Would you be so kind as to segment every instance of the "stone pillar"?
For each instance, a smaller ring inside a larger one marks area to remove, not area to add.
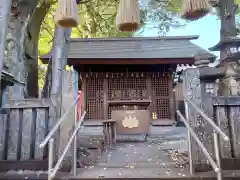
[[[224,65],[225,67],[225,74],[224,78],[221,79],[219,83],[220,86],[219,87],[220,95],[223,96],[236,95],[240,95],[240,83],[239,79],[240,75],[240,70],[238,70],[239,66],[236,62],[232,61],[233,62],[228,62]]]
[[[197,55],[195,65],[198,68],[189,68],[185,70],[183,78],[183,92],[184,96],[191,100],[197,106],[203,110],[203,112],[211,118],[212,114],[211,97],[206,94],[206,89],[205,83],[200,80],[200,72],[203,72],[203,68],[211,68],[208,65],[210,61],[204,55]],[[212,129],[209,125],[207,121],[198,113],[194,107],[189,104],[185,98],[185,104],[187,104],[186,109],[188,112],[188,120],[195,133],[199,136],[198,137],[203,143],[205,147],[211,155],[213,154],[212,135]],[[196,171],[204,171],[209,169],[210,165],[208,160],[193,138],[190,138],[191,147],[191,151],[193,159],[192,162]]]

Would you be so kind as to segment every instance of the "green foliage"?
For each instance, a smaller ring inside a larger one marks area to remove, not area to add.
[[[131,36],[133,33],[119,32],[115,27],[115,19],[117,6],[117,2],[113,0],[93,0],[83,4],[79,4],[79,15],[80,23],[77,28],[73,28],[71,36],[73,38],[84,38],[105,37],[122,37]],[[54,14],[56,7],[56,2],[51,7],[51,8],[47,15],[41,27],[39,42],[39,56],[49,53],[51,49],[54,36],[55,25],[53,19]],[[42,88],[44,84],[45,68],[39,68],[39,87]],[[44,66],[40,60],[39,62],[40,66]]]
[[[81,0],[79,6],[79,15],[80,23],[77,28],[73,28],[71,36],[73,38],[84,38],[107,37],[125,37],[132,36],[134,33],[122,32],[118,31],[115,25],[115,17],[117,12],[117,8],[119,0]],[[146,5],[145,1],[140,1],[141,9],[140,16],[141,14],[141,23],[143,27],[146,24],[156,23],[160,33],[163,34],[168,31],[171,26],[179,27],[179,23],[174,18],[176,15],[177,7],[174,2],[179,0],[170,0],[170,5],[159,8],[158,0],[149,0],[155,2],[155,6],[150,6]],[[50,10],[47,15],[41,27],[39,42],[39,56],[46,54],[51,50],[53,40],[55,25],[53,19],[54,14],[56,7],[56,3],[53,3]],[[44,81],[44,68],[39,68],[39,87],[42,88]],[[42,3],[51,2],[55,2],[52,0],[41,0]],[[40,66],[43,66],[40,61]]]
[[[143,8],[146,10],[145,24],[147,25],[154,26],[154,28],[158,30],[158,35],[163,36],[169,31],[171,27],[173,28],[177,28],[181,27],[185,25],[185,22],[180,20],[179,16],[181,7],[181,0],[170,0],[166,1],[160,0],[150,0],[143,4]]]

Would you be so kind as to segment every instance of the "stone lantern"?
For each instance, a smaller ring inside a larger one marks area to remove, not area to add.
[[[223,72],[223,68],[221,68],[209,67],[210,62],[213,60],[212,57],[209,57],[208,54],[201,54],[203,53],[195,55],[195,63],[196,68],[198,68],[200,74],[200,78],[202,86],[202,91],[210,95],[215,95],[217,91],[215,90],[218,89],[216,82],[216,80],[222,77],[224,73]]]
[[[209,49],[209,50],[214,51],[221,51],[220,67],[224,67],[224,77],[220,79],[220,95],[239,95],[240,93],[239,87],[240,85],[240,38],[236,37],[229,37],[222,39],[217,45]]]

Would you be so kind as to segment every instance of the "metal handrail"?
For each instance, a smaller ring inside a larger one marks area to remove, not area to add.
[[[217,174],[217,180],[221,180],[223,179],[222,177],[221,160],[220,156],[219,149],[218,135],[216,131],[214,129],[213,133],[214,149],[216,157],[216,163],[213,159],[207,150],[204,145],[199,139],[194,131],[190,126],[186,119],[183,116],[179,110],[178,109],[177,113],[180,117],[183,122],[184,122],[188,129],[190,135],[194,138],[196,142],[202,150],[204,155],[206,156],[214,170]],[[190,166],[190,171],[192,175],[193,171],[191,169],[194,169],[191,167]],[[188,150],[191,151],[191,150],[192,149]],[[192,159],[189,160],[192,161]],[[192,164],[189,165],[192,166]],[[190,153],[191,155],[191,152]]]
[[[73,174],[76,175],[76,171],[77,157],[76,158],[77,139],[76,137],[77,133],[81,126],[81,124],[86,114],[86,112],[85,110],[78,122],[77,121],[77,113],[78,109],[77,108],[78,102],[81,97],[81,94],[79,94],[75,100],[73,102],[70,107],[68,111],[64,113],[64,114],[53,127],[46,137],[45,138],[40,144],[39,146],[40,148],[44,148],[49,141],[48,158],[48,180],[52,180],[55,176],[60,167],[65,156],[73,140],[74,140],[73,149],[74,147],[73,158]],[[67,118],[73,107],[75,108],[75,115],[74,126],[75,128],[72,135],[67,143],[66,147],[64,149],[62,154],[58,160],[54,168],[52,168],[53,164],[53,155],[54,141],[53,136],[56,132],[60,126]]]
[[[71,105],[68,111],[64,113],[64,114],[58,121],[54,126],[52,129],[45,138],[40,144],[39,147],[42,148],[46,146],[46,145],[58,129],[60,126],[64,121],[71,111],[71,110],[76,104],[81,96],[80,95],[78,96],[77,97]]]
[[[204,145],[199,139],[197,136],[197,135],[194,131],[190,126],[186,119],[183,116],[179,110],[177,110],[177,113],[181,119],[187,127],[190,132],[192,136],[195,140],[196,142],[202,150],[204,154],[207,158],[212,166],[215,172],[218,173],[220,172],[220,169],[213,159],[210,154],[207,150]]]
[[[193,137],[197,144],[201,149],[202,150],[204,155],[206,156],[215,172],[217,173],[217,178],[218,180],[222,180],[221,158],[220,156],[219,147],[219,134],[225,142],[230,140],[228,136],[214,123],[214,121],[205,114],[202,109],[199,108],[196,104],[186,97],[183,98],[188,102],[185,102],[185,104],[186,120],[183,116],[179,110],[177,110],[177,114],[187,127],[188,128],[189,140],[189,147],[190,169],[190,173],[193,174],[192,154],[191,151],[191,137]],[[199,139],[197,135],[194,131],[190,126],[190,124],[186,121],[189,120],[188,107],[188,103],[192,105],[203,118],[208,121],[208,122],[211,126],[213,129],[213,134],[214,150],[216,158],[216,163],[213,159],[210,154],[207,150],[204,145]]]
[[[72,142],[75,138],[79,129],[80,129],[83,120],[86,114],[86,111],[84,111],[84,112],[80,119],[77,123],[73,132],[64,150],[62,154],[54,167],[55,168],[52,168],[53,160],[53,138],[51,138],[50,142],[51,144],[49,150],[49,163],[48,180],[50,180],[54,178],[61,165],[64,158],[69,149]],[[74,175],[76,175],[76,166],[74,166]],[[76,158],[75,155],[74,158]],[[75,164],[75,159],[74,162]],[[76,148],[75,146],[74,148]]]
[[[208,122],[217,133],[221,135],[220,136],[226,141],[229,141],[229,137],[215,124],[213,120],[206,115],[196,104],[186,97],[184,97],[192,106],[193,107],[194,107],[203,118],[208,121]]]

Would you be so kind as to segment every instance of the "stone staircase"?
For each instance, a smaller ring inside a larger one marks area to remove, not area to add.
[[[197,173],[193,176],[189,173],[187,150],[187,129],[184,127],[179,127],[171,126],[169,127],[157,127],[151,128],[151,132],[146,141],[147,142],[117,143],[116,148],[104,150],[102,142],[102,133],[100,127],[91,127],[91,131],[87,128],[83,131],[79,133],[78,143],[80,144],[78,152],[78,163],[77,176],[72,177],[69,172],[61,172],[57,173],[56,180],[60,179],[65,180],[75,180],[106,179],[110,180],[123,179],[144,179],[175,180],[179,179],[200,180],[200,179],[207,180],[216,180],[216,174],[210,170],[209,172]],[[22,179],[35,180],[39,179],[43,180],[47,179],[47,170],[35,171],[26,170],[10,171],[0,174],[0,180],[18,180]],[[225,170],[224,173],[224,180],[234,180],[240,179],[240,171]]]

